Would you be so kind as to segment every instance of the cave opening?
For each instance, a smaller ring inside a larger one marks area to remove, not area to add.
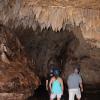
[[[39,77],[41,81],[41,84],[38,89],[36,89],[34,94],[33,96],[28,98],[28,100],[32,100],[33,98],[37,100],[49,100],[49,96],[47,91],[46,90],[45,84],[47,74],[48,74],[52,64],[53,65],[60,67],[63,73],[67,65],[70,64],[77,64],[80,58],[88,57],[89,56],[85,54],[86,52],[86,50],[82,47],[84,47],[86,42],[85,41],[82,35],[82,33],[80,27],[77,28],[77,27],[71,30],[64,29],[66,30],[61,29],[61,31],[56,32],[52,30],[52,28],[40,30],[42,29],[38,28],[37,28],[34,32],[32,28],[23,29],[23,31],[21,27],[17,29],[16,28],[15,32],[25,49],[31,59],[33,64],[35,64],[35,68],[36,73]],[[65,90],[64,95],[62,99],[68,99],[68,94],[66,82],[64,80],[65,86]],[[94,99],[91,95],[87,96],[84,92],[82,100],[86,100],[84,99],[90,100]],[[98,93],[97,96],[96,98],[98,98]],[[68,72],[68,71],[70,68],[66,71]]]
[[[36,66],[36,73],[39,77],[41,81],[41,85],[39,87],[35,92],[35,94],[34,96],[29,98],[28,100],[30,100],[36,97],[36,100],[41,100],[41,97],[43,97],[45,95],[44,100],[48,98],[48,100],[49,100],[49,96],[47,91],[46,90],[45,85],[46,79],[45,79],[47,75],[48,74],[51,67],[51,65],[58,66],[62,71],[63,72],[65,65],[73,60],[75,62],[77,61],[77,57],[75,56],[74,51],[76,50],[80,43],[79,39],[78,39],[72,30],[71,31],[66,29],[65,30],[61,29],[61,31],[55,32],[50,28],[48,29],[44,29],[41,31],[39,27],[37,30],[33,31],[32,28],[28,29],[22,30],[21,26],[20,28],[16,29],[15,32],[17,36],[21,42],[29,56],[32,60],[33,64],[34,62]],[[64,98],[66,98],[67,100],[68,94],[66,88],[65,91]],[[66,87],[66,84],[65,85]],[[43,98],[42,99],[43,100]]]
[[[27,28],[25,29],[21,27],[11,30],[13,31],[8,31],[5,29],[7,28],[2,26],[0,32],[1,41],[0,42],[2,44],[6,44],[5,47],[6,47],[8,51],[5,51],[5,55],[7,55],[9,62],[11,62],[7,65],[8,64],[3,65],[4,58],[0,63],[1,63],[1,71],[2,69],[3,71],[2,66],[7,70],[8,70],[8,74],[6,75],[11,75],[11,82],[15,81],[14,85],[13,83],[11,89],[15,89],[18,93],[20,89],[24,90],[25,91],[27,91],[27,89],[30,89],[32,97],[28,98],[28,100],[37,99],[35,100],[45,100],[49,99],[49,96],[45,86],[46,78],[52,65],[59,67],[61,70],[61,75],[64,81],[65,90],[64,94],[63,99],[68,99],[68,92],[66,82],[66,77],[69,72],[70,72],[70,68],[74,65],[78,64],[81,65],[81,69],[82,69],[81,73],[84,80],[87,84],[84,87],[89,86],[89,89],[85,88],[85,93],[83,93],[83,97],[82,100],[86,100],[84,99],[91,100],[96,100],[90,95],[94,94],[98,96],[95,98],[99,98],[98,95],[100,89],[97,85],[99,77],[99,70],[96,68],[99,68],[99,59],[94,59],[88,56],[88,50],[86,50],[87,46],[89,49],[89,45],[86,45],[86,42],[83,37],[82,34],[80,27],[75,27],[75,28],[71,30],[65,29],[66,30],[61,29],[61,31],[56,31],[58,32],[53,31],[52,28],[40,30],[42,29],[38,28],[37,28],[34,32],[32,28]],[[27,58],[28,59],[24,58],[23,54],[24,50],[27,55],[28,55]],[[30,63],[26,63],[27,61],[25,60],[30,60]],[[95,77],[95,70],[97,75],[95,79]],[[12,74],[16,74],[17,73],[14,78]],[[92,81],[94,85],[87,85],[92,83]],[[16,61],[20,61],[21,66],[20,64],[19,66],[19,62]],[[41,83],[40,85],[39,80],[40,78]],[[96,91],[95,93],[93,92],[93,93],[90,91]],[[38,86],[40,87],[36,88],[34,88]],[[13,67],[12,63],[13,64],[15,65]],[[20,88],[19,90],[17,86]],[[9,91],[13,92],[10,90],[9,90]],[[2,50],[1,53],[2,55]],[[8,58],[13,58],[11,59]],[[96,66],[95,68],[93,67]],[[26,89],[25,87],[26,84]],[[90,99],[87,98],[92,98]]]
[[[61,31],[56,31],[58,32],[53,31],[52,28],[46,29],[41,30],[40,27],[35,30],[34,32],[32,28],[21,29],[23,28],[21,27],[20,27],[15,30],[15,33],[21,42],[25,49],[32,61],[37,67],[36,68],[38,69],[36,69],[38,73],[37,73],[40,77],[42,76],[46,76],[50,69],[51,65],[54,65],[60,67],[62,71],[63,70],[66,63],[70,62],[71,60],[76,61],[77,59],[76,54],[75,56],[75,51],[76,51],[80,43],[79,39],[77,38],[76,34],[74,34],[73,30],[64,29],[66,30],[61,29]]]
[[[82,77],[84,90],[82,94],[82,100],[100,100],[100,0],[42,0],[0,0],[0,99],[5,100],[28,100],[42,100],[49,100],[49,95],[46,89],[46,79],[52,67],[56,67],[60,68],[61,72],[61,76],[64,82],[64,88],[65,86],[63,98],[60,100],[68,100],[68,91],[67,84],[66,80],[68,79],[68,75],[72,72],[73,66],[80,68],[80,74]]]

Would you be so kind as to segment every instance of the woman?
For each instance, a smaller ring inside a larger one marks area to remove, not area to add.
[[[51,78],[49,86],[50,88],[51,93],[50,98],[50,100],[54,100],[57,96],[57,100],[60,100],[63,93],[64,88],[63,85],[63,81],[60,77],[59,74],[60,74],[58,70],[57,69],[54,73],[54,76]]]

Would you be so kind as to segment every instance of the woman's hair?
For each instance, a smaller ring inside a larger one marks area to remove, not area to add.
[[[55,78],[57,78],[61,75],[60,74],[59,70],[55,70],[54,73]]]

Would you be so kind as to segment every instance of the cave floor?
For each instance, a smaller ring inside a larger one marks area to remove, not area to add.
[[[96,88],[92,86],[90,87],[88,88],[90,89],[84,90],[84,92],[82,94],[82,99],[80,100],[100,100],[100,88],[96,87],[98,88]],[[26,100],[49,100],[49,95],[45,88],[45,86],[41,85],[35,92],[35,94],[31,97]],[[61,100],[68,100],[68,91],[66,90],[65,89],[64,94]],[[56,99],[55,98],[55,100],[56,100]],[[76,99],[75,98],[75,100],[76,100]]]

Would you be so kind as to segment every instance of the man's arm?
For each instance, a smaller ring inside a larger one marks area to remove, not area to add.
[[[83,85],[81,76],[79,74],[79,83],[81,92],[83,92]]]
[[[48,85],[49,87],[48,83],[49,85],[48,80],[46,80],[46,90],[48,90]]]
[[[80,82],[80,87],[82,93],[83,91],[83,86],[82,82]]]

